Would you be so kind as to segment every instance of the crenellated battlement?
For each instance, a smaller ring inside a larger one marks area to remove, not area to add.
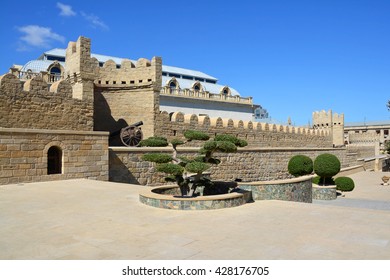
[[[118,88],[123,87],[123,88],[136,87],[153,86],[156,90],[160,90],[161,86],[162,59],[159,57],[154,57],[150,60],[143,58],[138,59],[135,63],[127,59],[122,60],[120,67],[113,60],[109,60],[104,63],[102,67],[97,67],[97,77],[94,82],[97,86],[106,87],[114,87]]]
[[[343,127],[344,123],[344,114],[340,114],[336,113],[332,114],[332,109],[327,112],[324,110],[321,111],[319,111],[313,112],[312,116],[313,122],[313,128],[317,129],[322,128],[330,128],[334,126],[342,125]]]
[[[81,130],[93,130],[93,110],[92,103],[85,100],[74,99],[72,86],[68,81],[62,80],[49,84],[40,76],[36,76],[22,83],[15,75],[8,73],[0,77],[0,108],[2,108],[0,114],[0,127],[9,128],[23,128]]]
[[[53,97],[53,94],[57,94],[64,98],[72,99],[72,88],[70,83],[64,80],[61,80],[48,84],[42,76],[34,76],[33,78],[29,79],[23,83],[15,75],[11,74],[6,74],[1,76],[0,77],[0,83],[1,93],[9,95],[14,95],[18,94],[18,98],[23,94],[32,94],[37,93],[48,98]]]
[[[193,114],[184,114],[180,112],[170,113],[163,111],[157,117],[155,135],[165,136],[170,139],[183,136],[185,130],[192,129],[204,131],[212,135],[224,133],[231,134],[247,140],[250,146],[271,147],[328,147],[332,146],[331,137],[329,130],[311,129],[291,126],[229,119],[219,117],[217,118],[211,118],[207,116],[200,116]]]
[[[344,114],[333,113],[333,115],[331,110],[327,111],[323,110],[319,112],[317,111],[312,113],[313,124],[313,128],[319,130],[326,130],[330,131],[333,141],[334,146],[344,146]]]

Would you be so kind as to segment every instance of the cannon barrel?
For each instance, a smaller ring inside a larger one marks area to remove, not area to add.
[[[135,123],[130,125],[131,126],[139,127],[139,126],[143,125],[143,121],[140,121]]]

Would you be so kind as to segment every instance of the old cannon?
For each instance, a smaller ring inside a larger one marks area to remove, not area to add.
[[[143,125],[143,121],[139,121],[139,122],[132,124],[114,132],[110,133],[110,138],[111,138],[119,134],[120,139],[122,143],[126,146],[138,146],[140,142],[143,138],[143,134],[140,126]]]

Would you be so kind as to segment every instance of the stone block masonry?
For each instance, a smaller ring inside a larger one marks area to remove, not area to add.
[[[5,128],[0,128],[0,185],[5,184],[28,182],[59,180],[78,178],[84,178],[108,181],[109,166],[108,165],[108,132],[102,132],[73,131],[55,130],[44,130]],[[49,174],[50,158],[50,154],[49,150],[53,147],[59,152],[58,172],[53,172],[57,174]]]
[[[314,160],[319,154],[326,153],[330,153],[336,155],[340,160],[343,168],[353,166],[357,164],[358,153],[351,153],[345,148],[334,149],[332,148],[279,148],[241,148],[235,153],[216,153],[215,156],[221,160],[221,164],[209,169],[212,180],[217,180],[230,181],[239,178],[246,182],[261,181],[265,181],[291,178],[287,170],[288,162],[292,156],[300,154],[306,155]],[[158,148],[137,148],[111,147],[109,155],[110,157],[110,168],[109,177],[110,181],[146,185],[159,185],[165,183],[163,173],[156,172],[154,164],[146,161],[141,160],[144,153],[159,152],[171,154],[172,150],[168,147]],[[199,148],[191,147],[178,147],[179,155],[192,158],[197,156]]]
[[[123,60],[119,69],[114,61],[110,60],[105,62],[102,68],[96,68],[98,74],[95,81],[94,92],[94,111],[95,121],[94,130],[114,132],[128,125],[141,121],[143,122],[142,130],[146,138],[155,135],[155,130],[156,118],[159,112],[159,94],[161,86],[161,76],[162,60],[158,57],[153,57],[151,61],[143,58],[139,59],[135,65],[129,60]]]
[[[185,130],[199,130],[207,133],[212,137],[218,134],[230,134],[247,141],[250,147],[298,147],[321,148],[328,148],[332,147],[332,138],[328,130],[313,129],[256,122],[218,118],[211,118],[207,116],[200,116],[193,114],[184,114],[180,112],[176,112],[170,115],[166,112],[161,112],[157,117],[155,135],[167,137],[168,139],[179,138],[183,138]]]
[[[0,77],[0,127],[9,128],[43,129],[82,130],[93,130],[93,103],[87,101],[72,98],[72,86],[67,82],[62,80],[55,83],[50,86],[39,76],[25,82],[23,86],[18,78],[11,74],[6,74]]]

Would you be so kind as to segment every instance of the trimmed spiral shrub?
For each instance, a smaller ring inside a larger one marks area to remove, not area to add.
[[[334,176],[339,173],[341,166],[341,164],[338,158],[334,155],[325,153],[318,156],[317,157],[314,161],[314,171],[317,175],[321,177],[321,178],[324,183],[326,178],[330,178]]]
[[[337,190],[344,192],[348,192],[353,190],[355,186],[354,182],[351,178],[347,177],[339,177],[335,179],[336,187]]]
[[[311,174],[313,170],[313,163],[312,159],[307,156],[303,155],[297,155],[292,157],[289,161],[288,166],[288,172],[292,175],[296,177]]]

